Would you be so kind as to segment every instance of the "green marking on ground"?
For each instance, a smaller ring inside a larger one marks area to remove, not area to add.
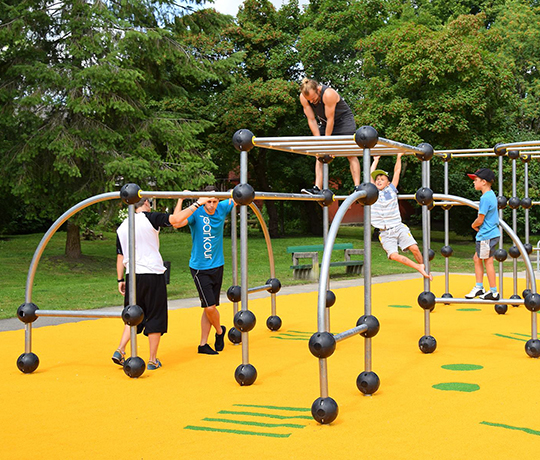
[[[514,340],[523,341],[521,342],[525,342],[528,340],[518,338],[505,335],[496,333],[493,335],[500,337]]]
[[[412,306],[406,305],[388,305],[388,307],[393,308],[412,308]]]
[[[272,336],[269,338],[284,340],[296,340],[305,341],[309,341],[309,338],[297,337],[286,337],[276,336]]]
[[[480,385],[475,384],[456,382],[448,382],[446,383],[442,383],[434,385],[433,384],[433,388],[444,391],[472,392],[480,390]]]
[[[504,428],[506,429],[522,431],[528,434],[537,435],[535,436],[540,436],[540,431],[534,430],[529,428],[521,427],[517,427],[509,425],[483,421],[479,423],[481,424],[491,426]]]
[[[529,334],[517,333],[513,333],[511,334],[525,337],[529,337]]]
[[[204,418],[203,421],[211,421],[216,422],[236,424],[254,426],[272,428],[282,427],[293,428],[300,428],[300,429],[305,427],[305,425],[294,424],[290,423],[267,423],[248,421],[235,420],[218,418]]]
[[[481,309],[477,308],[460,308],[455,311],[481,311]]]
[[[285,410],[290,411],[306,412],[310,412],[312,410],[308,408],[293,407],[281,406],[263,405],[241,404],[233,404],[233,406],[248,407],[264,408],[269,409]]]
[[[311,335],[314,333],[301,331],[293,330],[289,330],[286,332],[290,332],[302,334],[308,335],[312,336]]]
[[[456,371],[469,371],[483,369],[483,366],[479,365],[469,364],[449,364],[440,366],[444,369]]]
[[[271,437],[284,438],[288,438],[292,433],[281,434],[277,433],[270,433],[258,432],[239,430],[226,429],[206,427],[188,425],[183,428],[186,429],[200,431],[220,432],[227,433],[245,435],[258,436]]]
[[[234,411],[222,410],[218,412],[221,414],[227,414],[244,415],[264,417],[279,419],[305,419],[310,420],[313,419],[309,416],[297,415],[286,416],[280,415],[254,412]]]

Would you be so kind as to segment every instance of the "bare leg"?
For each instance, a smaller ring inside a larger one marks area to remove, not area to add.
[[[485,267],[488,280],[488,281],[490,288],[496,288],[496,273],[495,271],[493,257],[484,260]]]
[[[475,253],[473,257],[475,272],[476,283],[479,285],[483,285],[484,269],[483,264],[481,258],[480,260],[476,252]],[[493,265],[493,260],[492,263]]]
[[[392,253],[389,257],[389,259],[393,260],[415,269],[420,273],[426,278],[433,280],[432,275],[426,272],[424,264],[419,264],[404,256],[396,252],[397,253]]]
[[[347,157],[349,161],[351,174],[355,186],[360,185],[361,181],[360,180],[360,173],[361,175],[360,164],[358,158],[359,157],[354,156],[352,157]]]
[[[149,345],[149,351],[150,355],[149,360],[155,362],[156,362],[157,356],[157,352],[160,341],[161,335],[161,333],[150,333],[149,335],[148,333]]]
[[[315,165],[315,184],[321,191],[323,188],[323,164],[319,161],[316,158]]]
[[[218,334],[222,334],[223,332],[220,322],[220,314],[216,306],[205,307],[201,319],[201,340],[200,345],[202,346],[207,343],[209,334],[212,326],[213,326]]]
[[[414,244],[405,249],[410,250],[418,264],[423,264],[423,256],[419,249],[418,245]]]
[[[126,325],[125,326],[122,335],[120,343],[118,349],[119,350],[123,353],[125,353],[125,348],[130,339],[131,336],[130,331],[131,330],[130,326]]]

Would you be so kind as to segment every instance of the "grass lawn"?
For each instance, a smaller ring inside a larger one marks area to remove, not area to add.
[[[32,300],[40,309],[63,309],[74,310],[98,308],[123,304],[123,300],[117,289],[116,272],[115,233],[104,233],[104,240],[82,241],[83,258],[76,260],[68,260],[64,257],[65,233],[59,231],[49,242],[40,260],[33,285]],[[25,288],[28,271],[34,252],[43,234],[4,236],[0,241],[0,319],[16,316],[16,309],[25,301]],[[161,250],[164,260],[171,261],[171,281],[167,291],[170,299],[193,297],[197,296],[188,266],[191,248],[191,238],[188,231],[163,231],[161,235]],[[276,239],[272,241],[277,277],[283,285],[301,284],[306,281],[292,279],[291,255],[286,252],[287,246],[317,244],[323,243],[321,237],[302,236]],[[267,247],[261,232],[257,230],[250,230],[248,249],[249,287],[263,285],[270,276]],[[472,256],[474,251],[473,240],[451,234],[450,239],[454,254],[450,259],[450,272],[473,272]],[[380,244],[375,241],[372,245],[372,275],[394,274],[415,271],[398,263],[388,261]],[[343,226],[338,233],[337,243],[352,242],[355,248],[363,248],[363,227]],[[440,254],[440,249],[444,244],[444,232],[432,231],[431,246],[437,255],[431,264],[431,271],[444,271],[444,259]],[[232,283],[230,238],[225,238],[225,264],[224,292]],[[347,278],[344,267],[330,268],[331,279]],[[411,229],[421,247],[422,241],[421,229]],[[343,260],[343,252],[335,251],[331,260]],[[511,262],[506,262],[506,270],[512,270]],[[521,261],[517,269],[522,270],[524,265]]]

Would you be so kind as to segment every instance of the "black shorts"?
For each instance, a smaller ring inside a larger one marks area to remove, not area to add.
[[[351,135],[355,134],[356,130],[356,125],[353,114],[346,114],[341,117],[335,121],[333,130],[332,135]],[[321,123],[319,126],[320,135],[325,137],[326,129],[326,123]]]
[[[201,307],[204,308],[211,306],[218,306],[220,302],[220,294],[223,278],[224,266],[214,268],[205,270],[197,270],[190,267],[191,273],[201,301]]]
[[[144,313],[144,319],[142,323],[137,326],[137,333],[143,332],[147,336],[151,333],[159,333],[163,334],[167,332],[168,324],[168,312],[166,280],[164,274],[137,274],[136,279],[136,304],[142,308]],[[126,286],[124,306],[129,305],[129,274],[126,277]]]

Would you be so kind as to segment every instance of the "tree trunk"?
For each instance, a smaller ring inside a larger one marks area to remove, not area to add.
[[[67,222],[67,231],[65,251],[65,255],[69,258],[74,259],[79,259],[82,255],[80,236],[80,227],[69,220]]]

